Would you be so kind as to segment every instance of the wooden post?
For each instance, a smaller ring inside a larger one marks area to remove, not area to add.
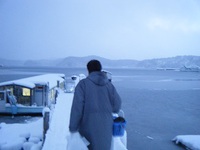
[[[57,85],[58,89],[60,86],[60,82],[61,81],[57,80]]]
[[[44,113],[43,122],[43,142],[44,144],[46,134],[48,129],[49,129],[49,118],[50,114],[49,116],[50,112],[49,113],[48,111]]]

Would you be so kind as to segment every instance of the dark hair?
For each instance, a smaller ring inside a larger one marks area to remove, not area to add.
[[[101,71],[102,67],[100,62],[97,60],[90,60],[87,64],[87,68],[89,73],[96,71]]]

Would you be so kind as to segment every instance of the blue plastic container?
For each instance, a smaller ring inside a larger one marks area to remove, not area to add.
[[[125,131],[126,124],[126,120],[125,122],[114,122],[113,125],[113,136],[123,136]]]

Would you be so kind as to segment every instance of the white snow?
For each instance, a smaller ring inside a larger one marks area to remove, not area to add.
[[[62,150],[66,149],[67,145],[67,138],[70,134],[68,129],[70,114],[71,107],[73,95],[73,93],[65,93],[61,91],[59,91],[58,99],[54,109],[53,108],[50,112],[50,124],[49,129],[47,132],[45,142],[42,149],[43,129],[43,118],[39,118],[38,120],[32,122],[21,124],[17,124],[19,123],[12,124],[0,123],[0,150],[17,150],[22,148],[22,146],[24,150]],[[200,150],[200,135],[178,135],[172,140],[178,143],[176,144],[181,143],[191,149],[196,150]],[[124,143],[124,145],[126,145],[126,141],[119,143],[116,141],[120,141],[120,139],[118,138],[113,138],[113,140],[118,143],[113,147],[116,147],[116,145],[120,145],[123,147],[121,144]],[[46,107],[44,111],[50,111]],[[151,139],[150,135],[147,137]]]
[[[22,148],[24,144],[25,143],[30,141],[28,140],[31,140],[35,142],[35,144],[40,144],[38,143],[42,141],[43,125],[42,127],[43,121],[42,117],[38,120],[30,123],[20,124],[9,124],[1,123],[0,126],[0,149],[3,150],[17,150]],[[37,137],[37,141],[35,140]]]
[[[65,81],[64,80],[65,75],[63,74],[43,74],[45,75],[41,75],[30,77],[17,80],[14,80],[0,83],[0,86],[8,85],[13,84],[19,85],[31,88],[34,88],[35,86],[35,84],[49,84],[49,87],[50,89],[56,86],[57,85],[57,81],[61,82]]]
[[[175,141],[177,145],[178,144],[180,143],[184,145],[190,149],[193,150],[200,150],[200,135],[179,135],[177,136],[173,139],[174,143]]]
[[[69,134],[69,121],[71,108],[73,96],[73,93],[62,93],[60,90],[59,93],[58,99],[53,112],[54,113],[50,115],[52,116],[49,129],[46,135],[45,144],[44,142],[43,150],[61,150],[66,149],[67,145],[67,137]]]

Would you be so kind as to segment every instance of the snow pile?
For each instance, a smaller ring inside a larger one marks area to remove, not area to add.
[[[0,149],[3,150],[14,150],[21,149],[23,148],[25,150],[37,150],[41,149],[42,143],[43,124],[43,119],[41,118],[37,120],[37,121],[29,123],[23,124],[9,124],[1,123],[0,126]],[[35,148],[35,149],[32,148],[36,147]]]
[[[200,135],[179,135],[177,136],[173,139],[174,143],[175,141],[177,145],[178,144],[180,143],[184,145],[190,149],[195,150],[200,150]]]

